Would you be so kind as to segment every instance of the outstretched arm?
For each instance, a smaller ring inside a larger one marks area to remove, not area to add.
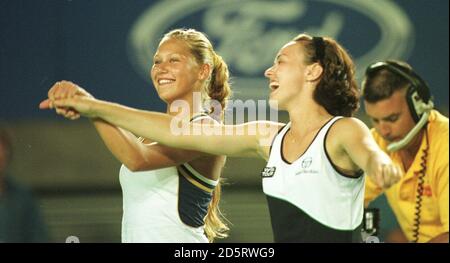
[[[50,107],[56,107],[69,108],[74,110],[85,116],[92,118],[100,118],[114,125],[118,126],[135,134],[161,143],[168,146],[185,149],[193,150],[216,155],[240,156],[253,157],[259,157],[267,158],[271,140],[278,130],[281,124],[265,121],[252,122],[240,125],[196,124],[191,124],[176,117],[172,117],[166,114],[139,110],[113,103],[102,101],[87,97],[72,97],[74,98],[63,99],[47,102]]]
[[[155,142],[145,144],[130,132],[121,128],[115,126],[99,118],[93,118],[91,121],[105,144],[113,155],[130,170],[135,171],[152,170],[181,164],[205,155],[204,153],[173,148],[162,145]],[[70,82],[64,81],[55,84],[48,92],[49,99],[42,102],[40,106],[41,109],[49,109],[52,100],[68,98],[75,96],[93,97],[92,95],[80,87]],[[58,107],[56,110],[57,113],[69,119],[75,119],[79,118],[80,114],[72,109]]]
[[[364,170],[379,187],[384,188],[388,188],[400,180],[402,176],[402,172],[400,168],[392,162],[388,155],[381,150],[372,137],[369,130],[366,125],[356,118],[344,118],[335,124],[339,135],[338,137],[339,143],[350,158],[357,166]]]

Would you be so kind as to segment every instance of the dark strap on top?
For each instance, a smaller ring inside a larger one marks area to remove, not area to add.
[[[205,117],[210,116],[206,113],[208,112],[203,111],[205,112],[202,112],[193,116],[190,120],[190,122],[191,122],[201,117]]]

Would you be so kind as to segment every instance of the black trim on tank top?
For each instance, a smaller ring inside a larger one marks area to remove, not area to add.
[[[289,202],[270,195],[266,194],[271,220],[272,230],[274,238],[274,242],[279,243],[361,243],[362,241],[361,233],[362,221],[354,229],[344,230],[338,230],[320,222],[300,208]]]
[[[191,122],[201,117],[211,117],[206,113],[208,112],[202,112],[198,114],[193,116],[190,120],[190,122]]]
[[[332,126],[341,119],[344,119],[342,118],[341,118],[332,123],[329,128],[325,134],[323,142],[323,145],[326,156],[329,162],[335,171],[340,175],[347,178],[354,179],[359,179],[364,173],[365,172],[361,169],[360,169],[353,174],[352,175],[344,173],[345,172],[340,171],[338,167],[333,163],[330,157],[326,148],[326,141],[328,133],[331,129]]]
[[[178,214],[181,221],[188,226],[197,228],[205,224],[204,220],[207,214],[209,205],[212,199],[212,192],[207,192],[201,189],[193,184],[184,176],[180,174],[180,171],[178,171],[179,175],[178,176],[179,185],[178,192]]]
[[[280,128],[279,129],[277,132],[277,133],[272,139],[272,140],[269,151],[269,158],[270,156],[273,144],[276,138],[279,134],[281,130],[285,128],[287,124],[284,125]]]
[[[287,131],[284,134],[281,141],[280,150],[280,154],[281,158],[286,164],[291,165],[298,160],[308,151],[310,147],[313,143],[321,131],[329,122],[335,118],[336,117],[332,117],[324,124],[322,126],[315,135],[313,139],[308,146],[304,152],[292,162],[287,161],[284,156],[283,153],[283,148],[284,138],[285,138],[287,133],[290,129],[292,127],[289,127]]]
[[[200,180],[187,169],[185,165],[182,164],[177,167],[179,185],[178,186],[177,210],[180,219],[185,225],[196,228],[200,227],[205,225],[205,218],[207,214],[209,205],[212,199],[214,187]],[[190,121],[191,122],[201,117],[211,117],[205,112],[201,112],[201,113],[193,116]],[[199,184],[197,186],[193,183]]]
[[[182,173],[182,175],[188,176],[187,180],[193,180],[193,182],[195,182],[200,185],[199,189],[200,188],[202,189],[201,185],[202,186],[207,188],[209,189],[208,192],[211,191],[211,192],[215,189],[216,185],[209,184],[203,181],[193,174],[185,165],[186,164],[182,164],[178,166],[178,170]]]

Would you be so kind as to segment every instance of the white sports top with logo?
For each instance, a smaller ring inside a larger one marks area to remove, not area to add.
[[[340,117],[334,117],[323,126],[302,156],[291,164],[283,158],[282,149],[283,140],[287,131],[290,129],[291,123],[286,124],[274,139],[272,145],[268,163],[262,174],[263,180],[263,190],[267,197],[270,211],[275,242],[360,242],[360,228],[363,216],[364,178],[362,170],[352,177],[338,172],[330,159],[325,147],[326,136],[330,128]]]

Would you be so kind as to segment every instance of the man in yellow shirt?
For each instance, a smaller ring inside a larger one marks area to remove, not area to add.
[[[407,63],[396,61],[376,62],[367,68],[365,78],[362,86],[366,112],[373,122],[372,134],[380,147],[387,152],[393,161],[403,168],[404,176],[399,182],[383,192],[368,176],[366,180],[365,205],[381,194],[384,193],[407,239],[412,242],[449,242],[449,119],[433,109],[433,105],[427,84],[419,77]]]

